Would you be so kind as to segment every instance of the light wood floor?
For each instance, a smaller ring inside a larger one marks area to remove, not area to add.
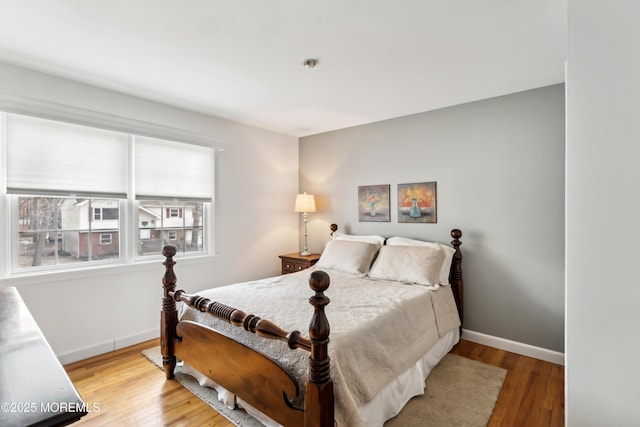
[[[159,345],[159,340],[151,340],[144,343],[64,366],[71,379],[89,408],[93,406],[97,409],[83,418],[76,425],[103,426],[202,426],[233,427],[231,423],[180,385],[177,381],[167,381],[163,372],[141,355],[142,350]],[[498,426],[548,426],[564,426],[564,367],[462,340],[451,352],[456,354],[507,369],[508,375],[489,423],[489,427]]]
[[[506,369],[508,373],[491,418],[488,423],[488,427],[502,426],[507,427],[540,427],[544,426],[555,427],[564,426],[564,367],[559,365],[520,355],[463,340],[450,352],[452,353]]]

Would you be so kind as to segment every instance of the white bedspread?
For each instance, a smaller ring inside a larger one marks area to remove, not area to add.
[[[329,351],[338,425],[353,426],[364,425],[357,408],[377,395],[388,383],[415,364],[440,338],[460,324],[450,286],[443,286],[434,291],[422,286],[358,278],[328,271],[332,282],[325,294],[332,300],[325,310],[331,327]],[[297,273],[206,290],[197,294],[272,321],[287,331],[298,330],[308,338],[308,326],[313,310],[307,299],[314,294],[307,285],[311,269]],[[186,306],[181,316],[181,320],[194,320],[212,327],[272,357],[293,374],[302,386],[306,382],[308,375],[308,353],[302,350],[290,350],[286,343],[262,338]]]

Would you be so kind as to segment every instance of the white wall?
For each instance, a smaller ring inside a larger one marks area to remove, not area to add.
[[[133,119],[183,130],[226,142],[225,151],[216,154],[215,241],[217,257],[204,263],[177,259],[178,285],[190,291],[279,274],[281,265],[277,254],[293,252],[298,249],[298,215],[293,212],[293,205],[298,186],[298,139],[102,89],[0,63],[0,95],[24,97]],[[0,286],[15,285],[56,353],[64,363],[158,336],[161,303],[163,267],[159,261],[150,265],[112,268],[65,274],[49,274],[44,277],[3,279]]]
[[[464,329],[558,352],[564,349],[564,85],[557,85],[539,89],[303,138],[300,147],[300,189],[317,195],[319,212],[311,215],[309,226],[309,248],[319,252],[328,238],[328,223],[337,222],[344,231],[360,234],[398,235],[449,242],[452,227],[463,230],[464,312]],[[401,224],[397,222],[397,211],[392,209],[391,222],[357,222],[357,187],[363,185],[391,184],[391,205],[396,205],[397,183],[437,181],[438,224]]]
[[[566,273],[567,277],[566,340],[566,417],[568,426],[640,426],[640,409],[638,403],[640,385],[638,325],[640,321],[640,289],[636,264],[640,253],[640,198],[638,192],[640,180],[640,25],[640,2],[613,0],[605,2],[569,0],[567,83],[567,163],[566,226],[567,234]]]

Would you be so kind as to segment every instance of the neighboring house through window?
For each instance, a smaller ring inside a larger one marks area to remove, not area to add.
[[[164,244],[172,244],[176,246],[183,252],[200,252],[204,250],[204,244],[205,228],[203,224],[206,204],[192,201],[186,202],[150,200],[142,200],[139,205],[138,212],[139,236],[140,240],[139,251],[141,255],[159,251]]]

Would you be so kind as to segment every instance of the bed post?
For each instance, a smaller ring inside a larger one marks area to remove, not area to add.
[[[319,270],[311,273],[309,281],[310,288],[315,291],[315,295],[308,300],[314,308],[314,313],[310,322],[309,333],[311,340],[311,354],[309,359],[310,375],[306,388],[305,405],[305,427],[334,427],[334,404],[333,385],[330,375],[330,359],[328,353],[329,334],[330,330],[329,323],[323,308],[330,302],[329,298],[325,296],[324,292],[329,286],[330,281],[328,274]]]
[[[165,274],[162,280],[164,292],[162,301],[161,324],[161,351],[166,378],[171,380],[174,376],[174,370],[176,366],[176,358],[174,352],[174,340],[176,336],[177,316],[176,303],[171,294],[175,291],[177,279],[173,269],[176,262],[172,259],[176,252],[176,247],[172,245],[165,245],[162,252],[166,259],[163,263],[165,267]]]
[[[462,267],[461,268],[462,260],[462,255],[460,249],[460,245],[462,244],[459,239],[463,235],[460,229],[454,229],[450,231],[453,239],[451,243],[455,250],[450,271],[450,281],[456,302],[461,323],[463,320],[463,290]]]

